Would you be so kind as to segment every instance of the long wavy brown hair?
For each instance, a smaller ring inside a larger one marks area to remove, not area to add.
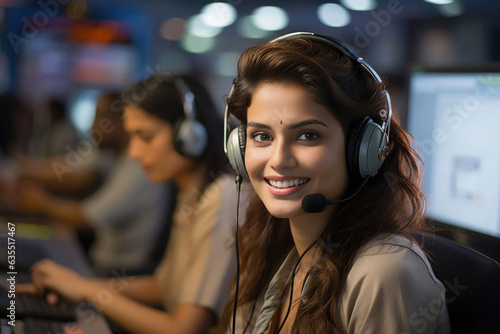
[[[425,230],[425,199],[420,188],[420,160],[411,146],[410,136],[399,123],[397,117],[393,114],[389,143],[390,152],[378,173],[372,177],[357,195],[349,201],[337,205],[329,223],[318,240],[317,254],[319,259],[309,270],[309,287],[299,302],[297,313],[293,323],[292,333],[341,333],[335,317],[338,309],[337,300],[344,280],[357,252],[370,240],[381,233],[394,233],[412,239],[414,234]],[[228,98],[228,110],[245,125],[247,109],[251,103],[253,92],[263,83],[291,82],[299,84],[309,90],[316,101],[328,108],[341,123],[347,140],[350,126],[353,122],[368,116],[381,124],[379,111],[387,106],[381,90],[386,88],[384,84],[378,84],[365,69],[335,48],[309,38],[295,37],[249,47],[240,57],[232,94]],[[280,263],[293,246],[288,220],[272,218],[260,199],[255,197],[248,209],[245,223],[239,234],[241,270],[238,298],[239,312],[245,323],[250,320],[251,305],[262,295]],[[231,327],[234,294],[234,289],[226,307],[223,318],[227,329]],[[359,181],[351,177],[350,191],[359,187]]]

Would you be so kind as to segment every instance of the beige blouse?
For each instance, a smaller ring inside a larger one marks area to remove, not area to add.
[[[395,235],[381,235],[370,242],[360,251],[349,273],[339,297],[338,325],[344,334],[374,334],[378,333],[397,334],[421,333],[426,334],[450,334],[450,328],[445,296],[445,287],[434,275],[427,259],[419,247],[403,237]],[[290,274],[298,259],[297,251],[293,248],[272,279],[263,298],[257,304],[257,309],[251,320],[247,333],[257,334],[268,333],[271,319],[281,303],[284,290],[289,287],[288,282]],[[237,333],[241,333],[248,320],[248,305],[243,305],[237,315]],[[303,289],[308,288],[307,280]]]
[[[193,304],[208,308],[220,317],[229,293],[230,283],[235,273],[235,265],[234,248],[230,247],[234,238],[234,226],[236,214],[236,202],[237,196],[234,176],[224,175],[217,178],[201,195],[195,192],[178,194],[177,206],[174,214],[170,237],[165,255],[155,273],[162,283],[162,296],[163,306],[166,311],[173,313],[180,304]],[[240,206],[240,219],[244,218],[244,213],[248,197],[242,192]]]

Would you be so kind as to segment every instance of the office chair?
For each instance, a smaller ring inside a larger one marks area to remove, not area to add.
[[[423,248],[430,258],[430,262],[436,277],[442,282],[446,289],[446,298],[452,334],[465,333],[469,334],[478,333],[484,334],[493,333],[500,333],[500,264],[494,260],[481,253],[449,239],[437,235],[427,234],[425,238]]]

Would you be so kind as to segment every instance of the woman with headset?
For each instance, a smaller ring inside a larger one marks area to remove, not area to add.
[[[420,189],[418,157],[410,145],[409,137],[392,113],[389,94],[379,75],[347,45],[340,41],[310,33],[293,33],[249,48],[240,56],[237,76],[227,102],[226,114],[230,113],[238,118],[242,125],[232,131],[228,138],[227,155],[240,177],[249,179],[257,195],[250,203],[245,222],[238,234],[237,250],[240,264],[235,287],[225,309],[224,320],[228,333],[449,333],[449,327],[444,286],[437,280],[425,255],[415,241],[413,235],[425,231],[425,199]]]
[[[130,136],[129,155],[138,160],[152,181],[159,182],[172,181],[178,189],[176,204],[172,219],[169,241],[163,259],[153,275],[94,280],[81,277],[71,270],[60,266],[49,260],[43,260],[32,267],[33,289],[40,293],[48,293],[47,297],[50,302],[56,302],[59,295],[74,301],[88,301],[115,323],[130,333],[205,333],[217,323],[228,294],[231,279],[234,274],[234,255],[229,248],[232,236],[236,193],[234,178],[225,173],[227,159],[222,150],[222,122],[215,110],[207,92],[198,81],[190,77],[172,77],[158,73],[135,85],[122,96],[124,107],[124,125]],[[227,204],[232,210],[225,210],[221,203]]]

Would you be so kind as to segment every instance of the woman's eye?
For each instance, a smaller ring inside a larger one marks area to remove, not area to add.
[[[321,137],[317,134],[312,132],[303,132],[297,139],[297,140],[310,141],[315,140],[320,138]]]
[[[153,137],[154,136],[141,136],[140,139],[144,142],[148,143],[152,141]]]
[[[252,134],[252,139],[257,142],[264,142],[269,141],[271,140],[271,136],[265,133],[259,132]]]

